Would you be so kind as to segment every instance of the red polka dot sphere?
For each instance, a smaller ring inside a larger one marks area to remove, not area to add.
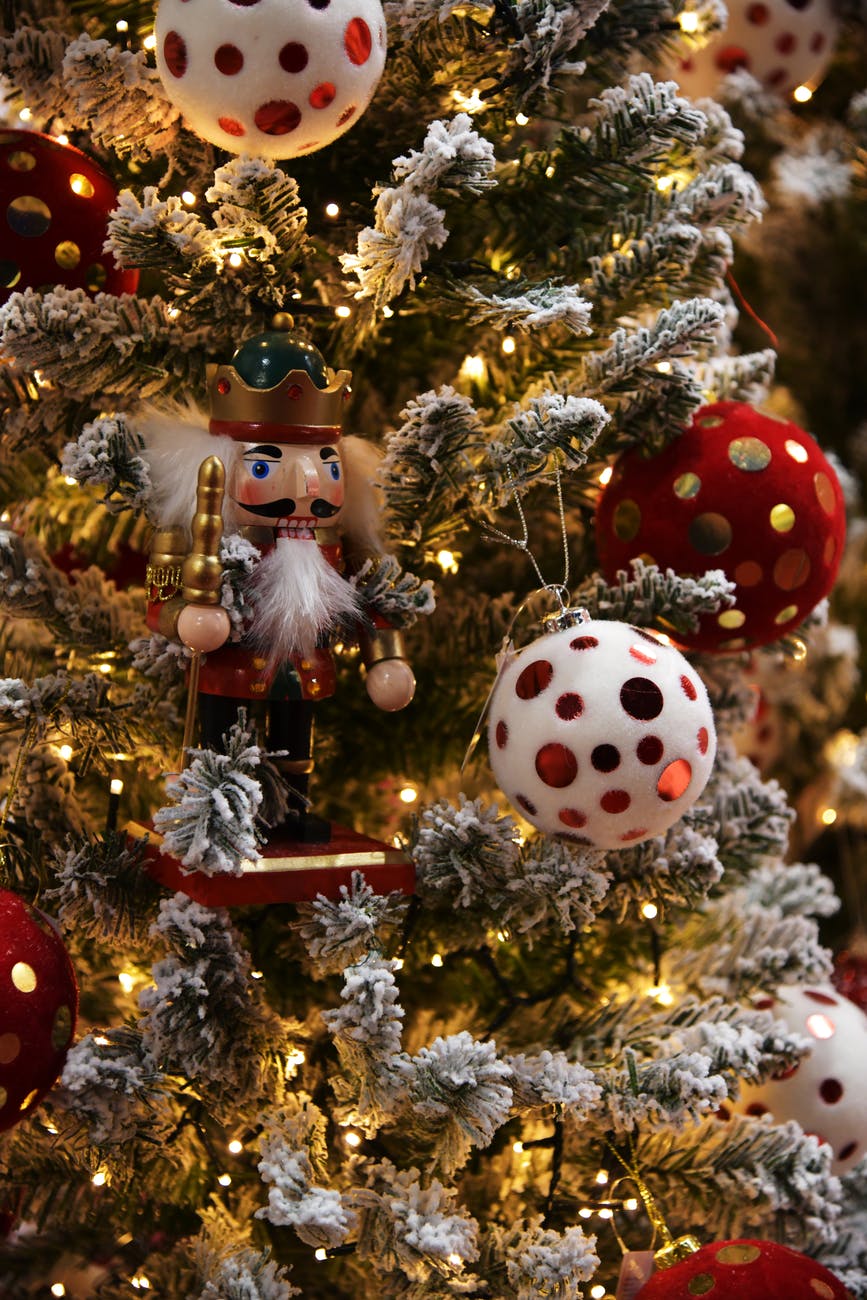
[[[103,252],[108,217],[117,204],[118,193],[111,179],[94,161],[72,146],[35,132],[4,130],[0,132],[0,208],[3,214],[3,234],[0,240],[0,303],[5,302],[12,291],[62,286],[117,294],[134,292],[138,283],[138,271],[116,267],[112,254]]]
[[[811,93],[820,83],[831,58],[839,27],[832,0],[727,0],[728,22],[725,30],[714,34],[706,46],[683,55],[671,72],[683,93],[692,99],[717,96],[722,78],[739,69],[747,70],[766,90],[787,98],[801,86]]]
[[[73,1037],[78,1005],[78,992],[74,973],[65,946],[55,929],[37,910],[30,908],[13,892],[0,891],[0,1130],[9,1129],[34,1109],[60,1074]]]
[[[742,1084],[740,1097],[725,1108],[735,1113],[769,1118],[778,1124],[792,1120],[832,1148],[832,1172],[841,1176],[867,1155],[867,1091],[863,1085],[867,1066],[867,1014],[829,985],[803,987],[783,986],[772,996],[758,999],[755,1005],[772,1013],[811,1042],[811,1053],[786,1074],[760,1085]]]
[[[232,152],[256,154],[275,159],[289,158],[319,150],[347,131],[367,107],[384,68],[386,49],[385,22],[380,0],[161,0],[155,23],[157,64],[168,98],[180,109],[189,127],[206,140]]]
[[[492,694],[488,737],[491,766],[499,787],[531,823],[548,834],[565,836],[604,849],[620,848],[664,833],[695,802],[708,780],[717,748],[714,722],[704,685],[678,650],[622,622],[588,620],[546,635],[521,651],[503,671]]]
[[[768,644],[797,627],[832,587],[842,555],[845,535],[845,506],[836,474],[813,439],[795,424],[765,415],[742,403],[727,400],[698,410],[690,426],[657,455],[648,457],[637,447],[622,454],[597,506],[596,540],[603,571],[609,582],[637,556],[683,575],[698,576],[710,569],[721,569],[736,586],[734,606],[701,617],[697,632],[677,634],[679,642],[696,650],[730,652]]]
[[[654,1273],[640,1291],[640,1300],[694,1300],[698,1296],[707,1296],[714,1300],[853,1300],[851,1294],[829,1270],[808,1256],[773,1242],[745,1239],[707,1245],[674,1266]]]

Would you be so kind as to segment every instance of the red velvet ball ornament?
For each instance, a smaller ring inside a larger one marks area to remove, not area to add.
[[[734,606],[701,617],[696,633],[677,633],[677,640],[693,650],[731,652],[771,643],[798,626],[833,586],[846,538],[844,502],[836,474],[814,440],[794,423],[765,415],[742,403],[727,401],[701,408],[683,433],[656,455],[647,456],[641,448],[631,448],[620,457],[597,506],[596,539],[603,571],[609,582],[636,557],[689,577],[719,567],[736,586]]]
[[[706,1296],[713,1300],[852,1300],[851,1294],[829,1270],[808,1256],[773,1242],[745,1239],[708,1244],[674,1266],[654,1273],[640,1291],[638,1300],[694,1300],[698,1296]]]
[[[49,288],[56,285],[114,294],[133,293],[138,285],[138,270],[117,268],[112,255],[103,251],[108,217],[117,204],[118,194],[112,180],[100,166],[78,149],[40,133],[16,130],[0,130],[0,208],[3,233],[0,243],[0,304],[15,290]]]
[[[42,914],[26,905],[15,893],[0,890],[0,1131],[9,1129],[32,1111],[58,1078],[73,1037],[78,1005],[77,985],[71,962],[59,934]]]
[[[831,978],[834,987],[845,997],[851,1001],[863,1011],[867,1013],[867,951],[865,951],[863,937],[859,936],[860,941],[857,946],[843,951],[835,956]]]

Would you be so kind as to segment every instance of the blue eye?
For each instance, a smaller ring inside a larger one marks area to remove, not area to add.
[[[251,472],[253,477],[260,480],[266,478],[270,472],[270,466],[268,462],[264,461],[256,461],[251,464]]]
[[[328,467],[330,471],[332,479],[335,481],[339,481],[340,477],[340,464],[337,460],[329,463]]]

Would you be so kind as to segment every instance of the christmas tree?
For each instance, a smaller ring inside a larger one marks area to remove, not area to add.
[[[733,8],[675,0],[165,0],[156,14],[140,0],[3,5],[0,296],[2,720],[0,935],[0,1290],[3,1296],[358,1297],[618,1298],[707,1294],[867,1297],[864,959],[858,906],[867,748],[863,676],[863,384],[867,51],[859,12],[820,12],[818,1]]]

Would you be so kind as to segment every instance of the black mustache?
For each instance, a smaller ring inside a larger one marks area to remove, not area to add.
[[[276,519],[289,516],[295,512],[296,502],[292,499],[284,498],[258,506],[237,502],[244,510],[269,519]],[[337,513],[340,507],[332,504],[322,499],[316,499],[311,503],[310,513],[317,518],[326,519]]]

